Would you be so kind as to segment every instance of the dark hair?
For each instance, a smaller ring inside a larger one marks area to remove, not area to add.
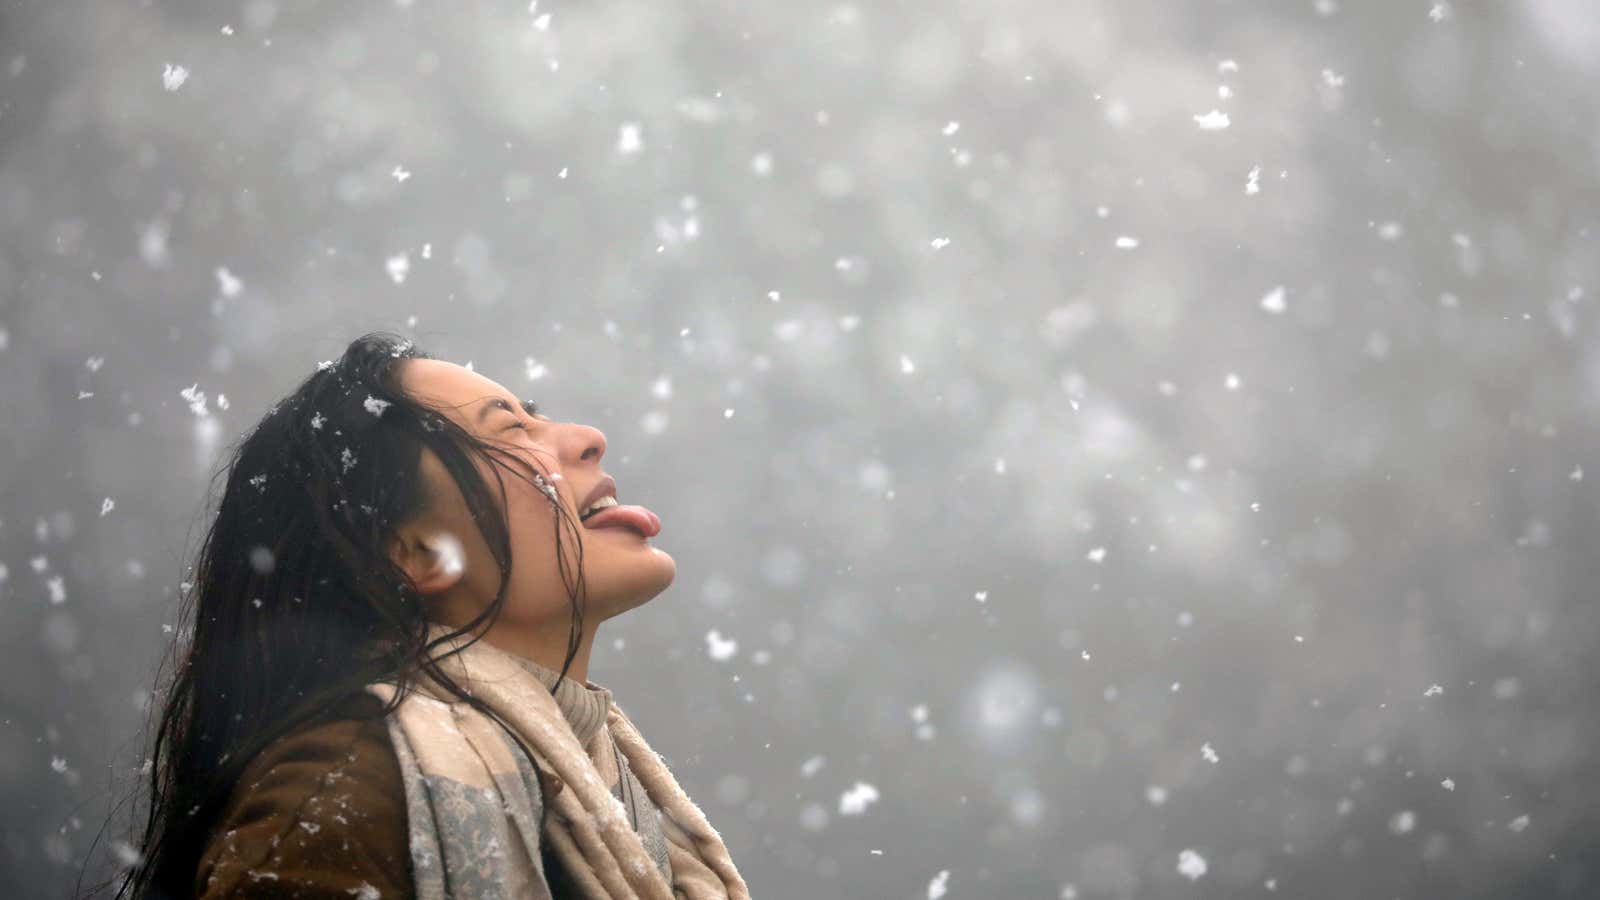
[[[378,679],[396,683],[400,690],[382,713],[397,708],[419,668],[464,701],[504,724],[482,701],[462,691],[436,664],[432,649],[499,617],[512,564],[507,512],[473,462],[488,460],[501,498],[505,497],[504,470],[538,485],[552,502],[557,519],[556,553],[574,611],[563,679],[579,647],[584,604],[581,531],[541,473],[522,457],[474,435],[399,389],[398,362],[429,357],[408,340],[380,331],[353,340],[338,360],[323,363],[236,445],[222,471],[227,482],[188,583],[180,591],[180,628],[170,651],[175,658],[185,638],[192,637],[165,696],[153,750],[142,771],[150,776],[149,821],[116,897],[190,897],[200,858],[241,771],[256,753],[347,695]],[[434,451],[459,488],[501,571],[500,586],[488,607],[469,624],[429,644],[423,599],[386,551],[399,526],[429,505],[419,466],[423,446]],[[578,542],[578,578],[569,582],[560,526],[565,519]]]

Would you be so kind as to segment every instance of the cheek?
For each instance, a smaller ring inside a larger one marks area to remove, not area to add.
[[[534,485],[518,482],[510,486],[509,524],[514,566],[520,572],[535,573],[548,571],[555,574],[555,543],[558,525],[563,529],[562,538],[564,547],[571,544],[570,535],[552,500]]]

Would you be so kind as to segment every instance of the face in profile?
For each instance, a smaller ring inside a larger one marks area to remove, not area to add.
[[[547,635],[550,642],[566,648],[572,605],[557,554],[557,528],[561,529],[567,576],[575,585],[580,564],[571,524],[558,519],[551,500],[563,505],[582,545],[581,571],[587,587],[583,629],[591,634],[601,621],[647,602],[670,585],[676,572],[673,558],[650,542],[660,525],[654,513],[630,503],[628,484],[615,485],[619,507],[580,521],[580,507],[606,476],[601,466],[607,444],[603,433],[591,426],[556,421],[531,411],[518,396],[493,380],[459,365],[422,357],[401,362],[400,385],[413,399],[442,413],[473,434],[525,459],[533,471],[499,470],[510,535],[512,567],[499,620],[490,636],[506,627],[524,635]],[[500,570],[460,491],[436,454],[424,447],[419,467],[430,497],[426,511],[401,528],[397,559],[432,606],[430,618],[448,625],[463,625],[489,605],[500,583]],[[493,463],[478,459],[478,469],[492,493],[500,492]],[[532,472],[543,473],[547,488],[534,483]]]

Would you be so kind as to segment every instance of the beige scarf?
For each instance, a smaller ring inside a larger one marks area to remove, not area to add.
[[[414,879],[419,900],[458,898],[548,898],[549,894],[540,857],[540,840],[549,841],[569,878],[586,897],[662,900],[749,900],[749,892],[718,833],[617,705],[608,703],[605,727],[626,761],[620,779],[636,778],[660,813],[660,832],[665,837],[670,884],[628,821],[627,810],[610,791],[549,690],[521,659],[480,639],[458,652],[471,636],[459,636],[435,649],[439,667],[467,692],[491,707],[534,752],[532,764],[500,726],[419,671],[412,691],[390,715],[388,726],[405,781]],[[388,703],[398,690],[392,682],[375,682],[366,689]],[[431,622],[430,642],[454,630]]]

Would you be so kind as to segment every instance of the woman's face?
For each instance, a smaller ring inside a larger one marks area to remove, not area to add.
[[[605,475],[600,464],[606,448],[605,436],[597,428],[530,415],[516,395],[493,380],[456,364],[430,359],[408,359],[400,363],[400,385],[410,396],[446,415],[470,432],[520,455],[553,486],[571,521],[577,523],[583,551],[582,570],[586,584],[585,631],[592,631],[601,621],[647,602],[671,584],[675,574],[675,560],[632,526],[588,527],[579,521],[580,505]],[[556,558],[556,517],[549,498],[530,477],[502,470],[513,564],[500,621],[515,629],[551,633],[565,647],[571,615],[569,593]],[[427,542],[445,534],[459,540],[459,568],[450,577],[417,586],[445,607],[439,620],[452,625],[465,624],[489,603],[499,585],[499,570],[485,540],[473,522],[460,491],[434,452],[424,447],[420,468],[429,488],[429,508],[404,531]],[[569,529],[564,526],[563,548],[570,577],[576,582],[578,555]],[[493,466],[481,460],[477,465],[492,493],[498,490]],[[628,484],[617,484],[617,500],[632,505]],[[450,554],[448,539],[441,549]]]

